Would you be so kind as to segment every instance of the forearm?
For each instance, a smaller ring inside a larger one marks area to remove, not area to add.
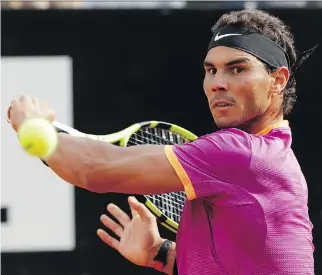
[[[111,192],[119,193],[136,194],[169,193],[168,192],[180,191],[184,188],[165,156],[162,145],[143,145],[128,147],[122,147],[113,145],[105,142],[84,138],[75,137],[60,132],[58,146],[54,154],[49,158],[45,160],[49,167],[59,176],[66,181],[76,186],[100,193]],[[172,186],[175,180],[177,187]],[[162,175],[162,182],[160,177],[157,175]]]
[[[90,189],[90,181],[89,176],[95,167],[101,163],[105,164],[121,155],[121,152],[123,148],[107,144],[100,141],[92,140],[91,139],[74,137],[66,134],[60,133],[59,136],[59,142],[55,153],[45,160],[49,167],[59,176],[66,181],[76,186],[87,189]]]

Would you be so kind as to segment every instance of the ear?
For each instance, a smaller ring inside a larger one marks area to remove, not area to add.
[[[284,89],[289,79],[290,75],[289,69],[285,67],[281,67],[275,71],[271,73],[272,78],[271,85],[271,92],[280,94]]]

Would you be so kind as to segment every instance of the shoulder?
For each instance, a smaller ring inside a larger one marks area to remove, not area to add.
[[[238,129],[230,128],[231,129],[226,129],[202,136],[193,142],[180,145],[171,146],[171,150],[179,161],[183,163],[186,163],[190,166],[202,167],[206,168],[215,167],[231,167],[236,166],[245,168],[249,165],[251,154],[251,139],[249,138],[249,134]]]
[[[203,136],[199,138],[199,142],[201,140],[207,140],[211,142],[211,141],[225,145],[225,144],[230,145],[236,144],[240,145],[249,146],[250,144],[250,134],[236,128],[227,128],[229,129],[225,129],[214,132]]]
[[[195,147],[202,151],[206,153],[210,153],[214,152],[214,149],[217,153],[226,154],[233,154],[244,153],[248,151],[251,147],[251,143],[252,141],[248,133],[235,128],[228,128],[230,129],[219,130],[219,131],[202,136],[192,143],[187,145],[190,146]]]

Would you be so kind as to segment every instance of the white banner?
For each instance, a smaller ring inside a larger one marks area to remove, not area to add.
[[[62,180],[38,159],[27,155],[19,145],[16,134],[5,121],[5,113],[12,99],[24,93],[29,94],[47,102],[55,110],[57,115],[56,119],[68,125],[73,125],[72,117],[73,113],[72,90],[72,60],[68,57],[1,57],[1,155],[1,204],[2,214],[7,213],[6,217],[1,217],[1,252],[64,251],[74,250],[76,241],[75,232],[75,222],[74,187]]]

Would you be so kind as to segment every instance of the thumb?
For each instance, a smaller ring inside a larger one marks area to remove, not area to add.
[[[141,217],[142,220],[149,220],[154,217],[143,203],[140,203],[135,197],[131,196],[128,199],[128,200],[132,213],[133,217],[136,213],[137,214]]]

